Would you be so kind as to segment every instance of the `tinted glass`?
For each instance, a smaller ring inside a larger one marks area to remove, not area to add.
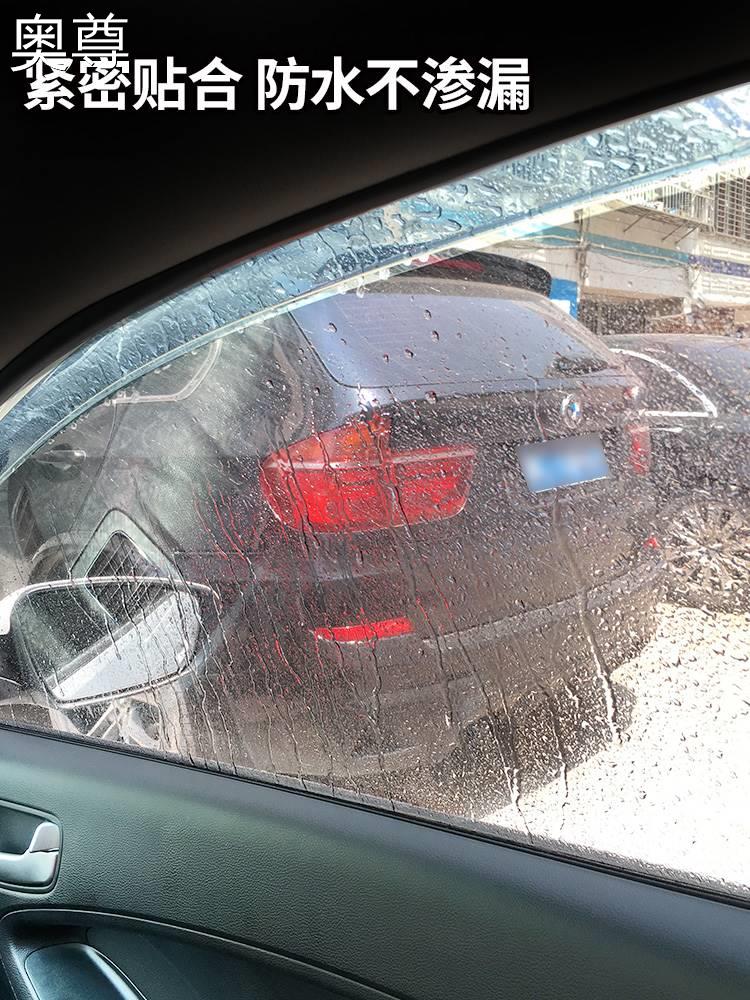
[[[620,364],[606,348],[540,296],[500,286],[494,291],[474,280],[426,278],[371,288],[363,298],[352,292],[330,300],[326,299],[293,311],[294,317],[334,378],[347,385],[386,386],[528,377],[539,378],[566,371],[597,370]],[[451,294],[441,294],[441,286]]]
[[[684,356],[694,365],[708,376],[713,384],[718,384],[738,403],[748,405],[748,382],[750,378],[750,339],[737,342],[729,340],[711,344],[710,349],[699,342],[688,347],[679,347],[678,356]]]
[[[175,757],[191,764],[434,819],[520,843],[742,896],[750,892],[748,792],[750,659],[750,419],[742,327],[750,313],[749,249],[716,206],[750,191],[750,88],[740,88],[588,135],[350,219],[234,265],[98,334],[0,408],[0,721]],[[652,343],[675,369],[694,351],[709,384],[730,384],[737,406],[716,420],[695,419],[693,394],[616,349]]]
[[[651,410],[667,412],[690,411],[700,412],[705,409],[699,398],[681,381],[677,378],[674,371],[666,370],[658,365],[638,357],[628,354],[626,358],[628,366],[642,379],[646,387],[643,403]]]

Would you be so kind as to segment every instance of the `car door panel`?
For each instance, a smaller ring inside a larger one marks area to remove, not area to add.
[[[324,996],[311,988],[358,997],[366,985],[398,997],[551,997],[742,997],[750,986],[750,913],[742,908],[492,842],[479,835],[461,835],[412,819],[110,749],[3,728],[0,732],[3,793],[7,799],[56,816],[64,835],[58,882],[43,898],[0,888],[0,947],[6,974],[18,997],[30,997],[25,966],[29,954],[56,944],[88,945],[114,964],[150,1000],[178,996],[175,975],[195,965],[195,996],[264,996],[236,984],[258,980],[268,996]],[[71,952],[57,952],[57,958],[71,964]]]

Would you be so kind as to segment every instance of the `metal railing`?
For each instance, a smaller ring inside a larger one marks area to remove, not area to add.
[[[635,205],[678,217],[705,227],[718,234],[750,241],[750,177],[717,172],[700,190],[683,183],[665,184],[632,191],[624,199]]]

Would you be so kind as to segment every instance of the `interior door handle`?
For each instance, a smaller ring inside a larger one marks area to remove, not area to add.
[[[61,839],[60,828],[54,823],[45,820],[38,825],[25,852],[21,854],[0,853],[0,883],[22,887],[32,887],[36,888],[48,885],[53,881],[59,862]]]

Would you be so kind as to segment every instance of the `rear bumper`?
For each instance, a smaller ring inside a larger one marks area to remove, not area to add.
[[[272,703],[256,696],[242,700],[238,721],[254,767],[275,772],[348,778],[399,771],[440,761],[459,743],[463,727],[488,715],[503,712],[536,689],[552,687],[572,675],[598,667],[608,671],[634,654],[653,633],[655,607],[665,588],[662,561],[651,558],[619,578],[588,591],[585,601],[575,597],[537,610],[455,632],[426,638],[410,635],[369,643],[316,643],[315,670],[308,672],[303,684]]]

